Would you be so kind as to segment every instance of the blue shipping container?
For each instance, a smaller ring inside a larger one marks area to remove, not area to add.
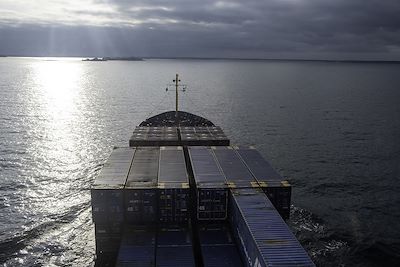
[[[167,225],[159,228],[157,235],[157,243],[156,262],[156,266],[162,267],[185,266],[195,266],[195,262],[192,244],[191,236],[188,228],[184,227],[175,227]]]
[[[205,267],[215,267],[219,266],[236,267],[242,267],[243,264],[239,255],[239,252],[234,241],[227,224],[201,224],[199,227],[199,238],[203,263]]]
[[[145,227],[126,227],[123,233],[118,255],[116,263],[116,266],[120,267],[125,266],[132,266],[155,267],[155,252],[156,246],[155,242],[156,236],[156,232],[154,229]]]
[[[237,247],[233,244],[227,244],[225,245],[213,245],[201,246],[201,250],[203,258],[203,263],[204,267],[243,267],[243,264],[240,258],[239,253]]]
[[[246,266],[252,267],[257,266],[263,267],[268,266],[315,266],[303,248],[299,243],[286,224],[264,193],[259,190],[252,188],[246,189],[231,189],[230,219],[234,234],[238,243],[242,258]]]

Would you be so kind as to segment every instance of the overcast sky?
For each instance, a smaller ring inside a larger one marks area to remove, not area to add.
[[[81,0],[0,0],[0,54],[55,56],[116,56],[195,57],[274,58],[333,59],[369,59],[400,60],[400,0],[244,0],[240,1],[188,0]]]

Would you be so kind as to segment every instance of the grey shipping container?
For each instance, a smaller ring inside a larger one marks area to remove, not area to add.
[[[211,150],[206,147],[189,147],[189,156],[193,171],[194,179],[196,187],[196,207],[197,219],[202,220],[224,220],[227,218],[228,196],[228,188],[226,184],[225,178],[218,166],[212,153]]]
[[[146,127],[149,129],[142,129],[145,127],[141,127],[135,129],[132,136],[129,141],[129,146],[133,147],[138,146],[175,146],[179,145],[179,139],[177,129],[177,127]]]
[[[195,262],[190,233],[186,227],[176,227],[166,226],[164,227],[160,227],[157,237],[156,266],[163,267],[188,266],[195,266]]]
[[[91,188],[92,210],[93,221],[96,223],[123,222],[124,220],[124,208],[123,191],[134,154],[135,149],[129,148],[117,148],[112,151],[110,156]]]
[[[132,266],[155,267],[155,262],[156,231],[155,229],[143,227],[144,228],[132,227],[127,227],[123,233],[123,237],[121,243],[115,267],[116,266],[120,267],[125,266]]]
[[[126,222],[131,223],[151,223],[157,221],[157,186],[158,178],[159,152],[159,147],[138,147],[135,153],[130,171],[127,180],[124,191],[125,207],[125,214]]]
[[[273,169],[272,167],[262,156],[255,148],[251,147],[237,147],[236,150],[249,169],[260,185],[262,185],[264,193],[266,194],[280,214],[285,219],[289,218],[290,213],[291,193],[291,187],[287,180],[286,180]]]
[[[180,132],[180,136],[182,145],[189,146],[228,146],[230,143],[229,139],[225,135],[220,127],[181,127]]]
[[[275,209],[270,201],[260,189],[250,188],[245,189],[231,189],[230,215],[229,215],[233,231],[238,243],[240,252],[245,265],[250,267],[257,266],[263,267],[268,266],[315,266],[303,248],[299,243],[277,211]]]
[[[186,222],[189,217],[188,207],[189,205],[189,184],[185,161],[182,147],[161,147],[160,150],[159,171],[158,180],[158,197],[159,219],[160,222]]]

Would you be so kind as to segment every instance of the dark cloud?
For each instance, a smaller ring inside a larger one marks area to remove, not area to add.
[[[396,0],[272,0],[224,1],[163,0],[145,1],[111,0],[96,0],[96,2],[113,6],[116,13],[83,11],[74,11],[77,16],[83,15],[98,16],[123,22],[110,23],[105,26],[76,26],[54,25],[40,26],[32,24],[24,24],[17,27],[11,27],[9,22],[2,21],[0,28],[0,54],[23,54],[95,56],[110,55],[167,56],[222,57],[264,57],[372,59],[400,60],[400,1]]]

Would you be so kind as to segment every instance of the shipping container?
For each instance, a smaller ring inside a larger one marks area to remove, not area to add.
[[[238,250],[236,246],[232,244],[226,244],[224,245],[214,245],[202,246],[201,248],[203,259],[203,266],[206,267],[242,267],[244,266],[240,258]]]
[[[138,147],[135,153],[125,187],[124,193],[125,205],[125,217],[127,223],[152,223],[157,221],[157,192],[158,178],[159,152],[159,147]]]
[[[124,231],[115,266],[119,267],[126,266],[133,266],[154,267],[156,259],[156,250],[156,230],[151,228],[143,227],[144,228],[136,227],[126,227]]]
[[[230,228],[227,222],[221,223],[207,223],[203,222],[198,224],[199,240],[201,245],[211,245],[234,244],[235,240],[234,240],[230,231]]]
[[[129,147],[142,146],[175,146],[179,145],[179,139],[177,129],[177,127],[139,127],[135,129],[129,141]],[[148,128],[145,130],[142,128]]]
[[[259,185],[250,172],[247,167],[242,161],[238,155],[232,147],[216,146],[218,147],[212,147],[212,151],[226,179],[229,188],[235,188],[259,187]]]
[[[115,148],[111,154],[97,178],[95,180],[91,188],[92,212],[93,221],[96,223],[123,222],[124,220],[124,206],[123,191],[131,164],[136,149],[128,148]]]
[[[230,232],[229,226],[226,224],[202,224],[199,228],[199,238],[201,250],[203,265],[206,267],[215,267],[219,266],[234,267],[242,267],[243,265],[237,248],[233,238]]]
[[[103,224],[95,223],[95,237],[112,237],[112,236],[116,237],[120,237],[122,233],[123,229],[123,224],[121,223],[113,223]]]
[[[196,189],[196,201],[197,219],[202,220],[224,220],[227,218],[228,196],[228,188],[226,184],[225,178],[218,166],[210,149],[206,147],[188,147],[189,155],[193,173]]]
[[[159,228],[157,239],[156,266],[163,267],[188,266],[195,266],[195,260],[193,250],[191,237],[190,233],[186,227],[175,227],[166,225]]]
[[[190,266],[196,267],[193,253],[192,246],[169,246],[167,247],[158,247],[156,255],[157,259],[156,264],[157,267],[174,267],[179,266],[192,267]]]
[[[191,246],[192,244],[192,240],[190,231],[186,225],[183,226],[170,224],[163,224],[159,226],[157,234],[157,246]]]
[[[161,147],[160,150],[159,171],[158,180],[158,197],[159,219],[160,222],[187,222],[190,215],[188,211],[189,207],[189,182],[187,173],[185,160],[182,147]]]
[[[234,235],[237,241],[242,258],[245,265],[250,267],[257,266],[263,267],[268,266],[315,266],[308,255],[299,243],[270,201],[260,189],[252,188],[244,189],[231,189],[230,211],[229,215]]]
[[[117,253],[118,252],[121,240],[121,236],[103,236],[97,237],[97,235],[95,239],[96,249],[96,254],[98,254]]]
[[[263,184],[263,190],[271,201],[275,207],[284,219],[288,219],[290,214],[291,192],[291,187],[288,181],[286,180],[272,168],[272,167],[262,156],[254,147],[237,147],[236,150],[251,172],[258,182],[259,184]]]
[[[228,138],[225,135],[220,127],[180,127],[180,134],[182,145],[187,146],[228,146],[230,142]]]

